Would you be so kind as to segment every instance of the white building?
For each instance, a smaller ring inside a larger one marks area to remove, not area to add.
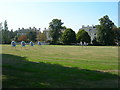
[[[94,25],[90,26],[88,25],[86,26],[82,25],[82,29],[81,27],[80,30],[83,29],[87,32],[88,32],[89,36],[90,34],[91,40],[91,42],[94,38],[95,37],[96,37],[97,30],[95,26]]]
[[[40,30],[40,28],[38,29],[34,27],[32,28],[30,27],[26,29],[22,28],[20,29],[19,27],[17,31],[16,29],[17,32],[17,35],[25,35],[29,32],[32,31],[36,31],[36,33],[42,32]]]
[[[51,38],[49,33],[49,29],[44,28],[43,32],[46,36],[46,40],[52,40],[52,38]]]

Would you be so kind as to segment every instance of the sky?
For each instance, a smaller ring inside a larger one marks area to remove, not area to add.
[[[117,27],[118,25],[118,4],[117,0],[105,2],[86,1],[86,2],[77,1],[73,1],[71,2],[70,0],[66,1],[62,1],[54,2],[56,1],[51,1],[29,0],[19,0],[17,1],[13,0],[9,1],[5,0],[1,0],[0,5],[0,22],[4,23],[5,20],[7,20],[8,25],[8,29],[11,30],[11,29],[16,30],[19,28],[27,28],[32,27],[41,28],[41,31],[45,29],[43,28],[47,28],[49,27],[49,23],[54,19],[61,19],[61,20],[64,24],[62,25],[67,27],[68,28],[72,28],[75,32],[79,32],[78,31],[82,26],[83,25],[87,26],[88,25],[90,26],[99,24],[99,19],[106,15],[108,15],[111,21],[112,20]]]

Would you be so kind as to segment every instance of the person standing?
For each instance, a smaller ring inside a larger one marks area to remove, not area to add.
[[[25,47],[26,43],[23,41],[21,41],[21,46],[24,47]]]
[[[41,42],[39,41],[38,40],[38,45],[42,46],[41,45]]]
[[[30,44],[30,46],[34,46],[34,43],[32,41],[28,44]]]
[[[11,42],[11,46],[16,48],[16,43],[17,42],[13,41]]]
[[[81,40],[80,44],[82,47],[83,49],[83,42]]]

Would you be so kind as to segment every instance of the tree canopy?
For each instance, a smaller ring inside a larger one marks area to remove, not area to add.
[[[76,36],[78,44],[79,42],[83,42],[90,43],[91,41],[91,39],[88,33],[83,29],[79,30]]]
[[[26,35],[22,35],[18,37],[18,41],[27,41],[27,36]]]
[[[114,33],[112,29],[114,25],[114,24],[109,18],[106,14],[104,17],[99,19],[100,23],[101,24],[97,26],[97,31],[98,29],[97,36],[97,41],[102,45],[113,45],[114,43]]]
[[[120,27],[117,28],[115,25],[112,30],[113,30],[114,34],[114,40],[116,43],[120,43]]]
[[[63,26],[62,28],[63,22],[60,21],[62,20],[57,19],[53,19],[49,24],[50,31],[50,35],[52,39],[52,41],[54,44],[57,43],[62,33]]]
[[[62,35],[62,42],[65,44],[69,44],[76,43],[76,35],[74,31],[70,28],[66,29]]]
[[[11,42],[10,37],[10,33],[8,29],[8,25],[6,19],[4,22],[4,28],[2,30],[2,42],[3,44],[7,44]]]
[[[45,34],[40,32],[37,34],[37,40],[40,41],[46,41],[46,39],[47,39]]]

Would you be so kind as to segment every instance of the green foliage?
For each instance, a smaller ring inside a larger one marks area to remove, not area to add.
[[[0,44],[2,44],[2,30],[0,30]]]
[[[7,21],[5,20],[4,24],[4,28],[2,30],[2,42],[3,44],[7,44],[11,42],[10,38],[11,40],[10,36],[11,37],[10,35],[10,31],[8,30]]]
[[[14,41],[18,42],[18,37],[20,37],[16,35],[13,40],[16,40]]]
[[[37,40],[40,41],[46,41],[46,37],[45,33],[43,33],[39,32],[37,35]]]
[[[13,38],[17,35],[16,31],[14,32],[11,28],[11,31],[8,30],[8,25],[6,20],[5,19],[4,26],[4,27],[1,31],[2,34],[1,35],[2,43],[5,44],[10,44],[12,39],[13,40],[15,39]],[[1,27],[2,27],[2,26],[1,25]]]
[[[62,35],[62,42],[65,44],[69,44],[76,43],[76,35],[74,31],[72,29],[68,28],[69,29],[66,29]]]
[[[55,45],[56,44],[61,36],[63,27],[62,26],[63,22],[62,24],[61,20],[57,19],[53,19],[52,22],[49,23],[50,33],[51,39],[52,37],[52,41]]]
[[[18,41],[27,41],[28,39],[26,35],[22,35],[18,37]]]
[[[31,31],[29,32],[28,32],[26,36],[27,36],[27,37],[30,41],[34,41],[35,43],[36,39],[37,36],[35,31]]]
[[[118,29],[115,25],[112,29],[114,33],[114,40],[117,44],[118,43],[120,42],[120,26]]]
[[[98,44],[97,40],[95,36],[92,41],[92,44],[95,45],[99,45],[99,42]]]
[[[83,29],[81,30],[79,30],[76,36],[78,44],[79,42],[83,42],[90,43],[91,41],[91,39],[88,33]]]
[[[10,36],[10,38],[11,40],[15,40],[16,35],[17,37],[17,32],[12,30],[10,32],[9,30]]]
[[[14,37],[18,34],[12,30],[10,32],[8,29],[8,25],[6,19],[4,23],[4,27],[1,31],[2,35],[1,37],[3,45],[4,44],[10,44],[12,42],[10,41],[14,39]]]
[[[114,25],[114,23],[110,20],[108,16],[107,15],[105,16],[104,17],[99,19],[100,23],[101,24],[97,26],[97,31],[98,29],[97,36],[97,41],[102,45],[113,45],[114,43],[114,33],[112,29]]]
[[[8,31],[8,27],[7,22],[5,19],[4,26],[4,30],[7,31]]]

